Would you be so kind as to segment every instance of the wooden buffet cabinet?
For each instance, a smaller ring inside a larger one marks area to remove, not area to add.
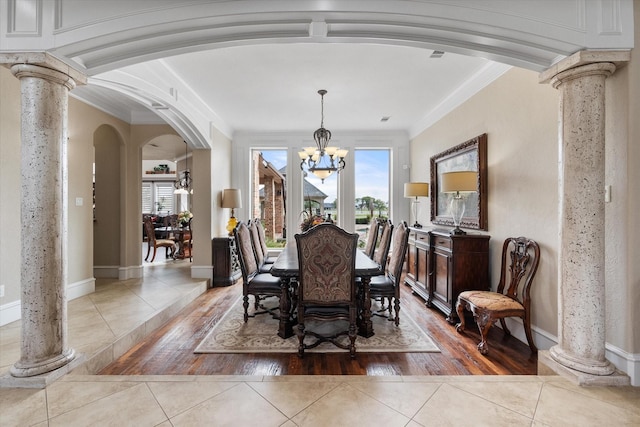
[[[457,322],[455,304],[459,293],[465,290],[488,290],[489,284],[489,242],[490,236],[478,234],[450,235],[448,230],[410,228],[405,283],[411,287],[413,292],[425,299],[427,307],[434,306],[443,312],[451,324]]]
[[[233,237],[212,238],[213,278],[212,287],[228,286],[233,284],[242,276],[241,272],[234,239]]]

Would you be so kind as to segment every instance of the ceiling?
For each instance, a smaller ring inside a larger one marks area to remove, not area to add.
[[[325,88],[328,92],[324,98],[324,126],[333,132],[333,139],[339,142],[340,131],[405,131],[409,136],[424,128],[430,117],[440,115],[455,106],[451,99],[458,97],[468,83],[492,62],[486,59],[449,53],[439,55],[432,50],[402,46],[336,43],[293,43],[289,44],[262,44],[223,48],[179,55],[123,68],[128,73],[143,73],[150,65],[169,70],[176,81],[190,89],[173,95],[184,102],[195,96],[232,132],[308,132],[310,136],[321,124],[321,99],[317,91]],[[146,106],[112,90],[90,84],[73,89],[72,95],[132,124],[163,123],[162,119]],[[153,142],[158,147],[147,145],[143,151],[143,158],[173,160],[184,156],[185,146],[179,138],[164,138]]]

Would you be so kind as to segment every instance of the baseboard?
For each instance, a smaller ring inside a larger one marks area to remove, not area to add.
[[[137,266],[121,267],[118,268],[118,280],[126,280],[136,278],[144,278],[144,269],[142,265]]]
[[[21,300],[17,300],[0,306],[0,327],[21,319]]]
[[[113,279],[119,278],[119,272],[120,266],[93,266],[94,278],[115,278]]]
[[[630,377],[631,385],[636,386],[640,386],[640,354],[635,354],[627,352],[606,342],[605,347],[605,357],[619,370],[625,373]],[[556,336],[552,335],[542,329],[532,326],[532,332],[534,341],[539,350],[548,350],[559,342]],[[522,322],[513,318],[506,319],[506,322],[512,336],[524,343],[527,344],[526,336]],[[499,321],[495,325],[500,328]]]
[[[208,265],[197,266],[193,265],[191,267],[191,277],[199,279],[208,279],[208,287],[210,287],[213,282],[213,265],[206,266]]]

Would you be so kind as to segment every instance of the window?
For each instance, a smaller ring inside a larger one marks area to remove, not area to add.
[[[174,213],[174,188],[172,182],[143,182],[142,187],[142,213],[163,215],[168,215]]]
[[[285,207],[287,194],[286,185],[287,150],[274,149],[264,150],[253,149],[252,153],[253,177],[252,183],[251,218],[261,218],[264,228],[268,247],[282,247],[286,236],[286,211]]]
[[[355,186],[356,231],[360,234],[362,240],[366,241],[366,234],[370,221],[378,217],[389,218],[390,182],[390,149],[356,149],[354,154]]]

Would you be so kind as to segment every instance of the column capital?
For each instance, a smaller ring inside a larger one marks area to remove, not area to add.
[[[15,52],[11,53],[0,53],[0,63],[11,69],[15,76],[16,72],[12,69],[18,65],[27,65],[45,68],[68,76],[64,81],[72,80],[74,84],[83,85],[87,83],[87,76],[83,70],[77,69],[47,52]],[[43,75],[42,78],[48,78]]]
[[[550,83],[559,74],[568,70],[591,64],[602,63],[612,63],[614,67],[611,72],[612,73],[618,68],[630,61],[631,55],[629,50],[584,50],[579,51],[568,57],[567,57],[553,65],[546,70],[540,73],[539,80],[540,83]]]

